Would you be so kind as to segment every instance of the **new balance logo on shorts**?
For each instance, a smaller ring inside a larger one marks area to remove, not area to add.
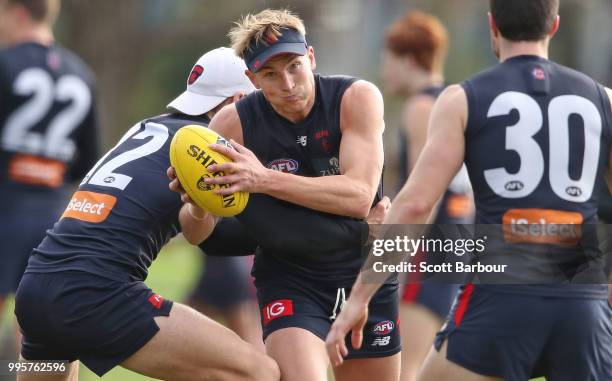
[[[385,346],[389,344],[390,342],[391,336],[384,336],[382,337],[378,337],[374,339],[371,345],[372,346]]]
[[[264,320],[264,325],[268,325],[270,321],[283,316],[293,316],[293,309],[292,300],[277,300],[270,303],[263,308],[262,312]]]

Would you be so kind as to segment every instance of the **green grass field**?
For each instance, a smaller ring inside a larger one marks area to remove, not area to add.
[[[183,301],[195,281],[203,262],[201,255],[197,249],[190,246],[180,239],[176,239],[164,248],[150,270],[150,274],[146,282],[148,286],[166,298],[176,301]],[[117,367],[100,379],[109,381],[148,381],[153,379],[132,372],[119,367]],[[81,365],[79,381],[91,381],[100,380],[96,375]],[[10,330],[7,324],[3,324],[4,329],[0,331],[0,349],[3,343],[10,342]],[[13,307],[9,304],[4,318],[0,320],[5,322],[10,321]],[[543,377],[531,381],[544,381]],[[0,381],[10,380],[0,377]]]

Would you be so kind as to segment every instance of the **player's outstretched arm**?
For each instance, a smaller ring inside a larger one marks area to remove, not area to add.
[[[283,173],[266,168],[260,163],[252,152],[239,144],[235,144],[236,151],[220,146],[212,148],[230,157],[234,162],[211,166],[210,170],[217,171],[222,170],[230,174],[206,180],[212,183],[226,183],[232,186],[220,190],[221,195],[241,191],[262,193],[309,208],[330,213],[361,218],[365,218],[369,212],[381,177],[383,161],[382,135],[384,128],[382,95],[374,85],[365,81],[357,81],[347,89],[342,99],[340,125],[342,136],[339,152],[340,176],[306,177]],[[240,123],[235,109],[229,106],[218,113],[209,126],[227,139],[238,135],[235,131],[236,123]],[[241,143],[237,138],[234,143]]]
[[[427,142],[407,182],[395,199],[385,220],[385,224],[425,224],[433,207],[463,163],[464,151],[464,132],[467,116],[467,101],[464,90],[458,86],[450,86],[439,98],[434,106],[429,125]],[[358,348],[361,344],[363,324],[366,320],[368,303],[381,284],[365,283],[363,271],[357,278],[346,304],[332,326],[326,340],[326,346],[330,360],[335,367],[343,363],[343,359],[348,353],[344,339],[350,331],[353,347]],[[415,236],[421,236],[416,231]],[[369,266],[365,266],[365,272]]]

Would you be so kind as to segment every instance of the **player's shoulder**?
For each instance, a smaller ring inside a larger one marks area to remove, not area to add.
[[[358,79],[349,85],[344,94],[343,99],[343,105],[350,104],[356,105],[357,107],[364,102],[371,102],[382,103],[383,99],[382,94],[378,87],[371,82],[362,79]]]
[[[166,113],[168,114],[163,114],[144,119],[139,123],[144,124],[151,123],[155,123],[163,125],[168,128],[170,132],[175,132],[179,129],[185,126],[190,125],[200,125],[206,127],[209,125],[210,121],[207,116],[192,116],[180,113]]]

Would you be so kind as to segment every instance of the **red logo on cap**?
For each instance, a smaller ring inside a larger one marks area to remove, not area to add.
[[[256,60],[254,64],[254,68],[258,68],[261,64],[260,60]]]
[[[268,44],[273,44],[277,42],[278,41],[278,37],[277,36],[272,33],[274,32],[269,32],[266,36],[265,38]]]
[[[192,85],[201,75],[203,72],[203,67],[199,65],[195,65],[190,74],[188,80],[188,85]]]

